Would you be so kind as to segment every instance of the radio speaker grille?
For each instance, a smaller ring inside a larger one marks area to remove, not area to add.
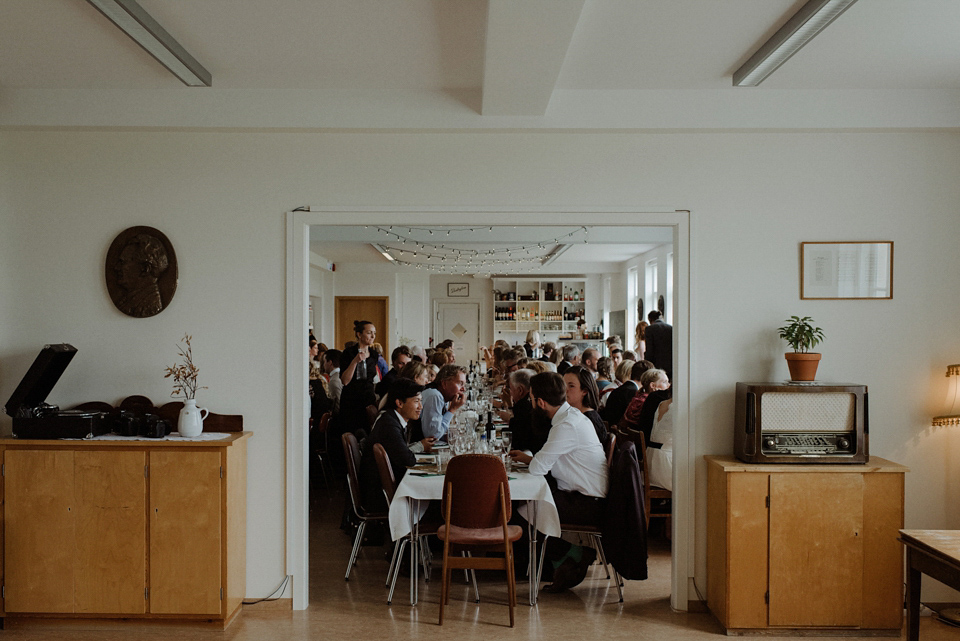
[[[781,393],[769,392],[762,395],[762,432],[832,432],[853,431],[855,427],[855,395],[848,393],[827,392],[817,393]]]

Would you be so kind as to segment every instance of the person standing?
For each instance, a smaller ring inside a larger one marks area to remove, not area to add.
[[[670,380],[673,380],[672,363],[672,326],[663,321],[661,314],[658,310],[653,310],[648,315],[649,325],[645,331],[645,346],[644,359],[653,363],[656,368],[664,370]]]
[[[345,430],[356,433],[358,429],[369,429],[376,415],[376,398],[374,384],[377,374],[377,368],[380,355],[373,347],[376,336],[376,328],[372,322],[364,320],[354,321],[354,329],[357,340],[356,344],[347,347],[342,353],[340,361],[340,378],[343,385],[340,403],[340,420]]]

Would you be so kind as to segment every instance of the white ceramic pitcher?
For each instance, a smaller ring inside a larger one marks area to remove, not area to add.
[[[178,432],[181,437],[190,438],[198,437],[202,432],[203,426],[203,422],[209,413],[208,409],[204,408],[198,408],[195,399],[186,399],[180,413],[178,423]]]

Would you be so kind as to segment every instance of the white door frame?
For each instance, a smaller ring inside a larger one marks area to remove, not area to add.
[[[482,332],[481,311],[481,305],[480,301],[472,300],[466,300],[460,301],[448,299],[435,299],[433,306],[433,315],[430,332],[436,343],[440,337],[440,322],[439,318],[440,312],[441,305],[469,305],[477,307],[477,335],[480,336]],[[477,355],[470,351],[468,360],[477,360]],[[457,364],[466,366],[466,362],[460,362],[459,357],[458,358]]]
[[[548,207],[530,208],[360,208],[311,207],[309,211],[289,211],[286,216],[286,421],[286,492],[285,513],[286,573],[292,577],[293,608],[299,610],[308,608],[309,585],[308,398],[306,387],[307,351],[303,347],[303,337],[307,335],[310,227],[316,225],[401,225],[436,226],[456,224],[458,220],[482,220],[484,225],[536,226],[555,225],[582,225],[588,219],[591,226],[672,226],[675,261],[674,312],[675,397],[674,500],[671,606],[678,610],[687,611],[691,584],[695,575],[695,495],[695,452],[689,419],[691,392],[694,374],[690,366],[692,301],[691,213],[685,210],[603,209]]]

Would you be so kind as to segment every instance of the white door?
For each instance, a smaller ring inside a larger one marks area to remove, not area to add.
[[[454,342],[454,349],[457,364],[466,365],[472,360],[477,361],[479,353],[479,303],[444,303],[438,303],[438,309],[434,331],[434,345],[451,338]]]

